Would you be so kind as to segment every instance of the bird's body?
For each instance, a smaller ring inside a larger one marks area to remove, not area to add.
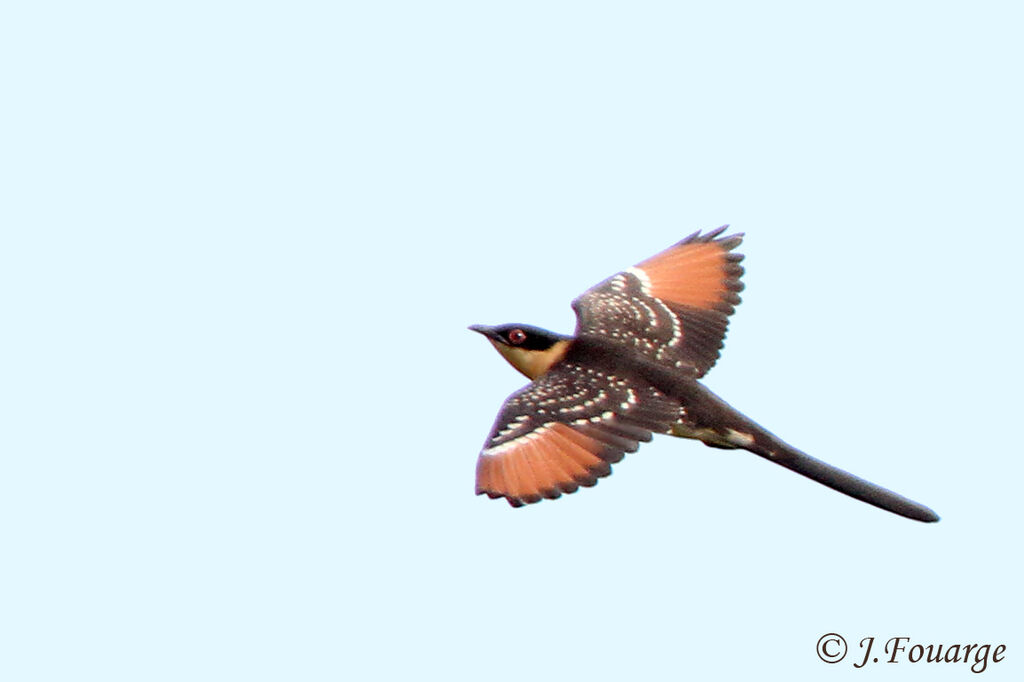
[[[742,256],[733,252],[743,235],[720,237],[725,227],[703,234],[695,233],[674,246],[596,285],[572,303],[579,322],[572,338],[527,325],[475,326],[515,368],[533,381],[506,400],[478,459],[476,493],[505,498],[514,506],[552,499],[590,485],[611,472],[611,465],[657,433],[697,439],[714,448],[743,448],[846,494],[892,512],[921,521],[939,520],[932,510],[798,451],[732,408],[698,381],[717,361],[730,315],[739,301]]]

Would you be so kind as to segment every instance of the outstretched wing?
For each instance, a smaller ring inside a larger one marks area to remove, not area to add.
[[[626,452],[634,452],[641,442],[650,441],[653,432],[666,432],[679,415],[680,405],[651,387],[566,358],[531,384],[510,396],[503,406],[479,456],[477,467],[476,493],[505,498],[515,507],[574,492],[581,486],[594,486],[598,479],[611,473],[611,464],[620,461]]]
[[[742,234],[719,237],[729,226],[723,226],[704,235],[694,233],[668,249],[596,285],[572,302],[578,318],[576,336],[598,336],[624,345],[658,362],[675,367],[693,366],[699,377],[704,375],[718,359],[728,324],[728,318],[740,301],[743,255],[731,252],[742,242]]]

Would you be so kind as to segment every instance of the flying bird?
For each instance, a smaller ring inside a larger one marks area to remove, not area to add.
[[[931,509],[801,452],[740,413],[699,382],[719,358],[730,316],[740,301],[743,256],[733,251],[742,241],[743,234],[724,235],[727,225],[704,234],[696,232],[671,247],[597,284],[571,303],[578,320],[573,337],[522,324],[474,325],[469,328],[484,335],[506,360],[532,382],[505,400],[477,461],[476,492],[494,498],[504,497],[514,508],[589,487],[611,472],[611,466],[657,433],[695,439],[715,448],[747,450],[851,497],[913,520],[935,523],[939,518]]]

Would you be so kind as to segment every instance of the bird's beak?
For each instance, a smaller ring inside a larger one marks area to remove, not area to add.
[[[497,338],[493,327],[488,326],[484,325],[470,325],[468,329],[479,333],[483,335],[488,339],[492,339]]]

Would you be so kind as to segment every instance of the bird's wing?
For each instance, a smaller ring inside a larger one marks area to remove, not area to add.
[[[692,366],[699,377],[703,376],[715,363],[722,347],[729,317],[740,302],[738,292],[742,290],[742,255],[731,252],[742,242],[742,234],[719,237],[728,227],[724,226],[706,234],[694,233],[673,246],[614,276],[591,288],[572,303],[578,319],[576,334],[595,336],[626,346],[661,364],[676,367]]]
[[[493,498],[504,497],[515,507],[574,492],[581,486],[594,486],[598,479],[611,473],[610,464],[620,461],[626,452],[634,452],[642,441],[650,441],[653,432],[666,432],[679,415],[680,404],[650,387],[567,358],[535,381],[509,397],[503,406],[479,456],[477,467],[476,492]]]

